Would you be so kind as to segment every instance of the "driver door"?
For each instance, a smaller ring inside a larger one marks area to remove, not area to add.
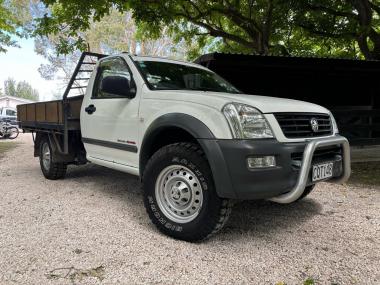
[[[111,166],[110,163],[115,164],[115,168],[121,168],[125,167],[128,172],[133,172],[138,169],[138,157],[137,153],[138,137],[138,119],[139,95],[136,91],[136,85],[134,81],[132,73],[124,58],[117,56],[103,59],[99,64],[93,86],[92,90],[92,94],[86,94],[81,111],[81,121],[82,137],[89,161],[96,161],[99,165],[103,161],[106,166]],[[121,90],[116,84],[128,82]],[[124,89],[129,87],[129,91]]]

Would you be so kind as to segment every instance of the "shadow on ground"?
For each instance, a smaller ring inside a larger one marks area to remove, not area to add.
[[[292,229],[321,212],[322,207],[319,203],[312,199],[306,199],[289,205],[283,205],[262,200],[258,201],[245,201],[237,202],[234,207],[230,218],[226,225],[220,234],[222,238],[229,239],[240,236],[253,236],[266,238],[274,232],[292,232]],[[115,196],[115,198],[124,200],[129,206],[133,208],[137,215],[141,214],[141,210],[145,211],[142,201],[142,191],[141,184],[138,177],[127,174],[92,164],[79,167],[73,167],[69,169],[66,179],[82,183],[91,183],[92,189],[99,191],[103,191],[110,195]],[[136,204],[136,194],[138,197],[139,202]],[[148,222],[148,217],[146,214],[146,219]]]
[[[380,162],[376,161],[378,162],[360,162],[352,163],[352,173],[349,182],[351,184],[369,185],[372,186],[380,186]]]
[[[316,201],[312,199],[306,198],[305,199],[288,205],[284,205],[262,200],[256,201],[243,201],[235,205],[231,216],[222,233],[228,238],[232,238],[229,236],[255,236],[255,238],[264,238],[267,240],[272,237],[279,236],[283,233],[291,233],[296,230],[303,223],[317,215],[320,215],[323,207]]]

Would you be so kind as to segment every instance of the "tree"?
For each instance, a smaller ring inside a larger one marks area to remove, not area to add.
[[[77,34],[82,37],[88,49],[94,52],[109,54],[125,51],[131,52],[133,54],[161,56],[183,59],[187,48],[183,42],[175,43],[169,34],[168,28],[164,27],[159,37],[152,39],[146,37],[135,24],[129,11],[123,14],[114,9],[110,9],[110,14],[105,16],[98,22],[91,21],[89,30],[83,31],[78,31]],[[66,83],[70,78],[80,56],[80,51],[75,49],[70,53],[65,55],[57,53],[56,51],[62,41],[69,42],[73,38],[67,35],[66,31],[62,31],[54,35],[36,37],[35,42],[35,51],[47,59],[48,63],[40,65],[39,70],[42,77],[48,80],[55,78],[63,79]]]
[[[17,97],[17,91],[16,93],[17,85],[16,81],[13,78],[9,78],[4,81],[4,92],[6,96],[10,96]]]
[[[281,35],[284,18],[284,0],[247,0],[243,1],[223,0],[218,1],[184,0],[170,1],[134,0],[94,1],[90,2],[61,0],[42,0],[52,8],[53,13],[40,19],[37,31],[38,34],[55,34],[63,29],[73,36],[78,30],[86,30],[90,27],[89,20],[92,16],[95,21],[99,20],[109,14],[111,9],[115,6],[120,12],[131,11],[138,25],[144,25],[146,35],[155,36],[160,34],[163,26],[169,27],[171,31],[190,42],[196,38],[201,47],[206,45],[210,36],[222,38],[227,45],[236,43],[245,50],[262,54],[268,54],[270,48],[275,48],[278,44],[277,34]],[[83,48],[84,39],[80,36],[73,41],[72,46]],[[70,47],[61,44],[61,52],[70,52]]]
[[[33,88],[32,87],[28,82],[24,81],[20,81],[19,83],[18,81],[16,92],[17,97],[18,97],[35,101],[38,101],[39,99],[39,94],[37,90]]]
[[[10,10],[8,4],[7,6],[4,0],[0,0],[0,52],[5,52],[6,50],[5,46],[6,47],[15,46],[16,42],[12,39],[12,35],[18,34],[17,33],[17,28],[19,24],[15,16]]]
[[[4,81],[4,94],[7,96],[11,96],[16,97],[37,101],[39,100],[39,94],[37,90],[33,88],[32,87],[29,83],[25,81],[21,81],[17,83],[13,78],[9,78]]]
[[[212,1],[196,0],[175,0],[171,1],[149,0],[104,0],[92,1],[54,0],[42,0],[45,4],[52,8],[52,12],[39,19],[36,33],[41,35],[56,34],[60,31],[66,31],[72,39],[68,42],[61,40],[59,52],[68,53],[72,47],[85,49],[85,42],[84,37],[76,32],[88,30],[90,26],[90,19],[97,21],[110,14],[111,9],[115,8],[121,12],[131,11],[138,26],[144,26],[144,33],[153,37],[158,35],[164,26],[169,27],[170,32],[174,33],[178,39],[183,39],[192,44],[195,49],[202,50],[224,50],[262,54],[286,54],[301,55],[313,52],[319,55],[328,55],[358,57],[359,51],[367,58],[379,58],[380,43],[379,36],[379,22],[380,0],[289,0],[216,0]]]
[[[336,48],[338,44],[345,47],[357,45],[366,59],[380,59],[380,0],[352,0],[348,1],[344,0],[299,0],[294,2],[294,9],[295,15],[294,20],[294,24],[300,27],[307,32],[306,37],[330,39],[331,47]]]

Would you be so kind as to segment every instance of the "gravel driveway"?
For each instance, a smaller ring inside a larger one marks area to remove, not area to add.
[[[343,284],[380,284],[380,189],[355,186],[341,186],[322,184],[305,200],[292,205],[279,205],[264,201],[251,201],[237,204],[227,225],[217,236],[201,244],[193,244],[174,240],[160,234],[150,222],[143,206],[140,184],[136,177],[89,164],[81,167],[70,167],[65,180],[51,181],[44,179],[40,171],[38,160],[32,156],[33,152],[31,136],[24,133],[18,140],[20,145],[6,154],[0,161],[0,284],[135,284],[148,283],[171,284],[284,284]]]

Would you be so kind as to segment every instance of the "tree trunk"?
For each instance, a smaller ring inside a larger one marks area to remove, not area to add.
[[[140,53],[141,55],[145,55],[145,45],[144,41],[141,41],[140,46]]]
[[[136,55],[136,41],[135,39],[131,39],[131,42],[129,52],[134,55],[135,53]]]
[[[261,46],[262,44],[262,49],[263,53],[261,54],[268,55],[269,53],[269,48],[270,36],[272,31],[273,11],[274,7],[273,2],[273,0],[268,0],[267,13],[265,18],[265,22],[263,23],[262,34],[262,41]]]
[[[380,60],[380,34],[377,32],[372,28],[369,35],[370,40],[372,41],[374,46],[373,48],[372,55],[373,59]]]
[[[358,13],[359,25],[361,29],[361,34],[358,36],[357,41],[361,51],[366,59],[371,60],[375,59],[380,60],[380,34],[372,28],[373,14],[372,8],[370,2],[367,0],[354,0],[354,6]],[[374,48],[371,50],[368,43],[368,40],[372,41]]]

